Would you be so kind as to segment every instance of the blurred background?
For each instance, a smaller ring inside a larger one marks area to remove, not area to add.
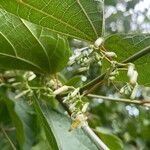
[[[90,102],[91,103],[89,112],[88,117],[89,115],[89,121],[90,125],[105,143],[108,144],[111,150],[122,150],[120,149],[129,150],[150,150],[150,109],[147,107],[138,106],[134,105],[129,105],[121,103],[117,103],[105,101],[101,99],[91,99]],[[114,33],[143,33],[150,34],[150,0],[105,0],[105,17],[106,21],[105,26],[105,30],[107,35]],[[100,68],[96,62],[90,68],[85,74],[81,73],[81,78],[83,82],[89,79],[91,80],[99,75],[101,71],[96,68]],[[118,93],[114,87],[109,87],[106,85],[99,88],[96,92],[96,94],[111,97],[119,97]],[[141,87],[138,92],[136,99],[145,99],[150,100],[150,87]],[[74,49],[86,46],[86,43],[81,42],[74,40],[71,44]],[[77,87],[83,83],[80,83],[80,74],[70,80],[70,84],[74,82],[74,86]],[[74,68],[68,68],[72,71],[75,70],[75,66]],[[70,74],[69,78],[75,76]]]
[[[144,33],[150,33],[150,0],[105,0],[106,7],[105,8],[106,27],[106,31],[113,33],[120,32],[131,33],[129,32]]]

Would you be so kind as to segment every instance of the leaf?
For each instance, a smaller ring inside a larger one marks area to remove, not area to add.
[[[123,144],[121,140],[116,136],[105,130],[101,128],[98,128],[97,131],[98,136],[102,139],[105,144],[112,150],[123,150]]]
[[[52,131],[50,126],[49,125],[46,117],[45,114],[40,106],[40,105],[36,96],[35,94],[32,98],[34,107],[38,116],[39,116],[39,120],[40,120],[44,128],[47,139],[49,143],[50,149],[51,150],[59,150],[55,135]]]
[[[110,51],[114,51],[117,55],[118,57],[118,61],[120,61],[120,62],[124,60],[138,52],[146,48],[150,47],[150,34],[115,34],[106,38],[104,46],[106,46],[104,47]],[[139,77],[138,82],[141,84],[150,83],[150,78],[149,80],[150,72],[149,66],[150,64],[150,49],[148,53],[148,54],[144,56],[137,60],[133,61],[133,63],[135,63],[137,70],[139,74]]]
[[[60,34],[66,35],[74,38],[81,39],[92,42],[96,40],[98,37],[102,35],[103,29],[103,8],[104,10],[103,1],[101,0],[48,0],[42,0],[44,1],[38,0],[6,0],[1,0],[0,3],[0,8],[2,8],[9,12],[14,14],[20,17],[38,25],[45,27],[52,31],[56,32]]]
[[[13,69],[30,70],[41,73],[52,73],[52,74],[57,72],[64,68],[68,60],[70,55],[70,51],[69,46],[67,42],[64,37],[60,37],[60,36],[56,34],[52,34],[49,30],[46,29],[30,23],[15,16],[1,9],[0,10],[0,58],[1,62],[0,64],[0,68],[9,69]]]
[[[0,94],[2,100],[6,103],[7,107],[8,110],[13,123],[14,123],[16,129],[17,137],[19,144],[20,148],[26,150],[30,149],[34,142],[35,138],[35,131],[36,125],[33,124],[33,121],[35,124],[36,117],[32,109],[26,102],[21,99],[20,99],[17,101],[13,99],[12,95],[9,94],[9,97],[11,98],[8,98],[2,94]]]
[[[97,148],[96,147],[84,133],[81,129],[74,130],[71,132],[69,132],[69,130],[71,123],[70,119],[64,115],[61,114],[51,109],[49,105],[43,103],[40,106],[38,101],[34,96],[34,100],[38,114],[43,122],[43,126],[48,129],[46,131],[47,134],[51,134],[53,133],[57,142],[59,149],[64,150],[76,150],[79,148],[83,150],[97,150]],[[49,141],[50,144],[52,144],[52,141]],[[53,148],[54,150],[54,147]]]

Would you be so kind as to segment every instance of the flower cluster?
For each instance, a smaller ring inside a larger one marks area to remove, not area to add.
[[[80,127],[87,125],[87,118],[85,114],[86,111],[88,107],[89,103],[83,101],[79,91],[80,89],[78,88],[76,89],[72,92],[68,94],[68,96],[64,98],[63,103],[65,103],[68,107],[71,112],[71,118],[73,122],[72,123],[71,128],[70,130]]]

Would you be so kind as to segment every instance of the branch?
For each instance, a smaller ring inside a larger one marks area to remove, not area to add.
[[[90,88],[99,82],[101,82],[104,78],[106,74],[107,73],[103,73],[103,74],[99,76],[93,80],[81,87],[80,92],[82,93],[86,90]]]
[[[145,106],[150,107],[150,100],[142,100],[144,101],[134,100],[127,99],[117,98],[112,98],[104,96],[89,94],[87,96],[92,98],[96,98],[105,100],[115,102],[120,102],[124,103],[133,104]]]
[[[97,147],[99,150],[109,150],[109,149],[101,140],[92,130],[87,124],[86,126],[82,126],[82,129],[87,135],[91,140],[93,143],[94,141],[94,143]],[[67,105],[63,103],[62,98],[60,96],[56,96],[56,98],[63,107],[68,113],[71,117],[71,113],[72,114]]]
[[[146,55],[150,53],[150,46],[147,47],[136,53],[130,57],[126,59],[121,63],[124,63],[133,62]]]
[[[89,126],[82,126],[83,131],[87,134],[89,138],[93,141],[99,150],[110,150],[100,139],[92,130]]]

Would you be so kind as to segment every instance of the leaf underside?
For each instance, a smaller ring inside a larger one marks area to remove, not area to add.
[[[49,30],[46,29],[30,23],[15,16],[1,9],[0,10],[0,58],[1,62],[0,64],[0,68],[9,69],[15,69],[30,70],[41,73],[50,73],[52,74],[57,72],[61,70],[66,64],[68,60],[70,55],[70,51],[68,43],[66,39],[56,34],[52,34]]]
[[[1,0],[0,3],[0,8],[4,9],[9,12],[38,25],[45,27],[52,31],[65,35],[75,38],[80,39],[91,42],[94,42],[98,37],[102,36],[103,28],[103,13],[104,5],[102,0],[60,0],[28,0]]]
[[[70,129],[71,121],[69,118],[64,115],[57,112],[51,109],[47,104],[43,104],[41,108],[42,108],[43,113],[44,113],[49,125],[54,133],[59,146],[59,149],[66,150],[76,150],[78,146],[78,148],[84,150],[97,150],[97,148],[87,136],[81,129],[76,129],[70,132],[69,129]]]

